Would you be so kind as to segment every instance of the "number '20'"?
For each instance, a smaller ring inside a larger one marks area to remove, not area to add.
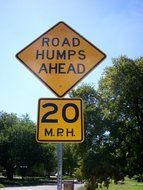
[[[76,104],[72,103],[68,103],[64,105],[62,109],[62,117],[65,122],[69,123],[73,123],[77,121],[79,117],[79,110]],[[46,108],[53,108],[53,109],[49,111],[44,114],[41,120],[42,123],[58,123],[58,119],[55,118],[53,119],[48,118],[49,116],[54,114],[58,112],[58,106],[56,104],[52,103],[47,103],[45,104],[41,107]],[[75,113],[73,118],[68,118],[67,114],[67,110],[68,108],[72,108],[74,109],[74,113]]]

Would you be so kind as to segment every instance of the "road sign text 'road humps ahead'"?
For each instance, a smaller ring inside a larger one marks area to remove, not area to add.
[[[72,88],[84,77],[96,66],[106,57],[104,53],[88,41],[69,26],[63,22],[60,22],[54,26],[49,30],[43,34],[22,50],[15,56],[29,69],[45,84],[59,97],[63,96]]]

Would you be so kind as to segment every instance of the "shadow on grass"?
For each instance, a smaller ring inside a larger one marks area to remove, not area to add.
[[[12,180],[7,180],[6,178],[0,177],[0,184],[4,185],[5,187],[18,186],[29,186],[44,185],[55,185],[57,182],[57,180],[50,179],[37,177],[26,177],[23,179],[19,178],[15,178]]]

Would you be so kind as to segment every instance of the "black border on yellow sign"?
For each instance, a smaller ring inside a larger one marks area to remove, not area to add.
[[[94,45],[90,42],[77,32],[65,23],[66,22],[60,21],[62,22],[59,22],[47,31],[41,35],[32,42],[19,52],[16,54],[16,58],[22,62],[27,69],[28,67],[28,71],[29,70],[41,81],[50,89],[51,89],[51,91],[55,93],[55,95],[59,97],[63,97],[65,95],[76,85],[85,77],[101,62],[106,58],[106,54],[104,53],[100,50]],[[33,70],[29,68],[24,62],[24,61],[21,60],[18,55],[22,52],[27,48],[32,45],[32,44],[38,40],[47,33],[52,30],[52,29],[60,24],[61,24],[61,23],[68,27],[70,29],[78,35],[89,44],[94,48],[104,55],[104,57],[92,68],[82,77],[67,90],[61,95],[60,95],[46,83],[38,76],[40,75],[38,75],[32,71]]]
[[[72,143],[82,143],[84,140],[84,122],[83,107],[83,100],[80,98],[40,98],[38,101],[38,111],[37,124],[36,139],[37,142],[40,143],[51,143],[49,142],[54,143],[54,142],[57,143],[69,143],[67,142]],[[81,109],[81,139],[79,140],[40,140],[39,137],[40,125],[39,127],[40,120],[39,122],[40,114],[40,101],[43,100],[57,100],[55,101],[60,100],[58,101],[63,100],[76,100],[80,101]]]

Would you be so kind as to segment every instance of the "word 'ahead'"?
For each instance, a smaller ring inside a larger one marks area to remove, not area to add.
[[[79,34],[66,24],[64,22],[60,22],[57,24],[48,31],[42,35],[17,54],[17,58],[23,62],[25,66],[26,66],[43,82],[58,96],[61,97],[63,96],[73,87],[86,75],[97,65],[105,58],[105,54]]]

